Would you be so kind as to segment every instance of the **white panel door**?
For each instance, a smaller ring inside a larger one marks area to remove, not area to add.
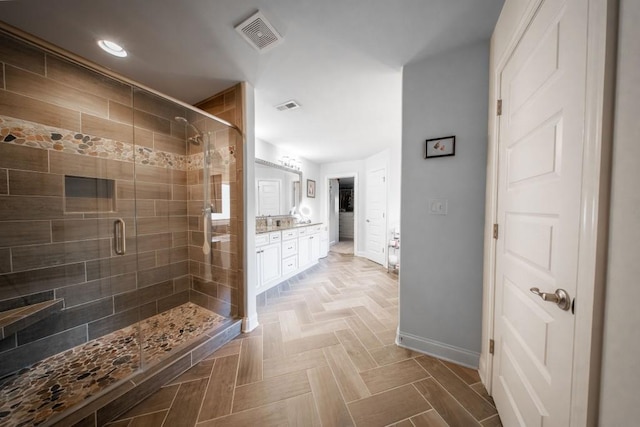
[[[499,132],[498,220],[500,235],[496,245],[495,352],[493,374],[493,395],[504,426],[568,426],[570,421],[575,321],[572,309],[565,310],[533,293],[531,287],[552,295],[557,289],[566,289],[571,299],[575,296],[577,285],[585,100],[587,2],[582,0],[543,0],[501,73],[500,89],[502,104]]]
[[[378,168],[367,171],[366,194],[366,221],[365,256],[375,262],[384,265],[386,256],[386,209],[387,197],[386,168]]]
[[[258,216],[277,215],[281,215],[280,206],[281,202],[280,195],[280,190],[281,184],[279,180],[258,180]]]

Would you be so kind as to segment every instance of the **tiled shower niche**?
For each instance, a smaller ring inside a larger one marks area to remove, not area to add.
[[[0,32],[0,309],[24,307],[50,300],[62,301],[60,309],[0,339],[0,383],[12,381],[14,373],[45,358],[91,342],[121,329],[135,327],[138,343],[146,342],[140,321],[194,303],[224,318],[237,317],[242,283],[240,265],[241,195],[236,164],[241,163],[242,134],[190,109],[155,94],[107,76]],[[202,148],[186,142],[191,130],[175,120],[175,116],[185,117],[199,128],[215,148],[210,174],[230,189],[229,218],[215,221],[210,256],[203,253],[205,219],[202,214]],[[142,370],[156,362],[139,344],[140,363],[137,369]],[[118,246],[117,220],[125,224],[124,245]]]
[[[65,176],[64,193],[65,213],[87,213],[110,212],[116,212],[115,197],[115,180],[105,179],[70,176]]]

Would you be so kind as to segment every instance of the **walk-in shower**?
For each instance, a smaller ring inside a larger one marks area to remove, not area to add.
[[[0,70],[4,70],[0,109],[0,425],[72,425],[86,419],[96,421],[82,425],[102,425],[137,402],[139,398],[186,369],[239,332],[238,299],[242,294],[241,249],[241,210],[238,180],[242,173],[232,154],[241,146],[242,136],[238,130],[209,114],[152,91],[71,60],[0,30]]]

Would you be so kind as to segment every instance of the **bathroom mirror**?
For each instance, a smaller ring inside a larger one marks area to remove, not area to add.
[[[302,172],[260,159],[255,159],[256,213],[257,216],[267,216],[288,215],[294,206],[299,206],[301,194],[300,189],[300,184],[302,181]]]

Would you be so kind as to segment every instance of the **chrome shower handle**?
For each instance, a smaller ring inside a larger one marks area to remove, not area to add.
[[[114,221],[114,246],[115,246],[114,250],[117,255],[124,255],[126,252],[126,226],[124,220],[119,218]]]

